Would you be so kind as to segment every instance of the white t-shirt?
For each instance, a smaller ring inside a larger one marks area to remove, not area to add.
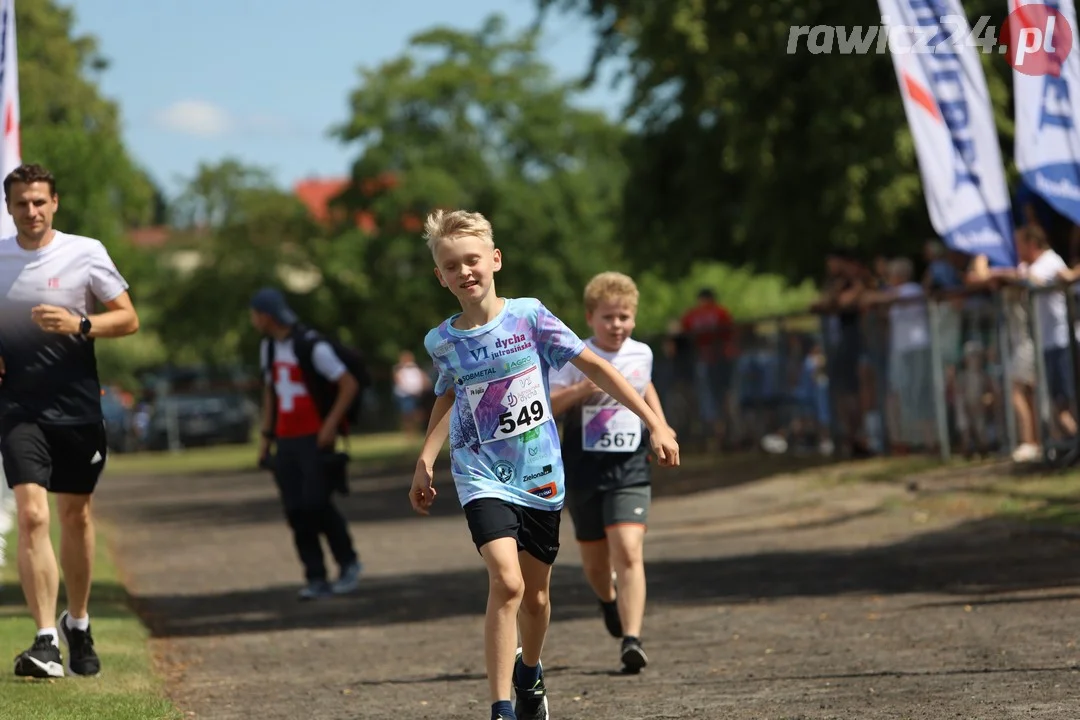
[[[891,350],[895,352],[906,352],[928,348],[930,340],[928,316],[926,303],[913,299],[925,297],[924,290],[918,283],[906,282],[894,288],[897,302],[889,307],[890,334]]]
[[[1068,347],[1068,326],[1065,294],[1059,291],[1048,292],[1043,290],[1035,295],[1036,314],[1042,339],[1043,350]],[[1064,261],[1055,251],[1048,249],[1041,254],[1038,259],[1026,268],[1026,274],[1035,284],[1046,285],[1054,283],[1057,279],[1059,271],[1067,268]]]
[[[326,341],[319,341],[312,350],[312,361],[315,368],[323,377],[332,382],[337,382],[348,369]],[[274,340],[274,357],[276,363],[284,363],[290,365],[298,365],[291,337],[284,340]],[[267,346],[264,342],[260,348],[260,365],[264,370],[264,377],[268,382],[272,380],[270,369],[266,368],[266,352]]]
[[[416,363],[408,363],[398,367],[395,373],[395,391],[398,395],[408,397],[418,396],[424,393],[425,385],[425,375]]]
[[[563,448],[573,454],[580,449],[590,452],[623,453],[639,450],[643,438],[642,423],[636,415],[603,391],[594,394],[570,411],[565,427]],[[592,350],[607,361],[643,396],[652,380],[653,350],[644,343],[628,338],[617,352],[601,350],[591,338],[584,342]],[[572,364],[567,364],[561,370],[549,372],[549,385],[552,390],[571,386],[586,379],[584,374]]]
[[[49,423],[91,423],[101,420],[99,381],[97,375],[93,340],[81,335],[52,334],[42,330],[31,320],[31,308],[40,304],[62,307],[77,315],[95,314],[95,300],[105,303],[114,300],[127,290],[128,284],[118,271],[102,243],[94,239],[56,231],[52,240],[39,250],[21,248],[14,236],[0,239],[0,352],[6,364],[6,375],[0,387],[0,412],[21,411],[33,419]]]
[[[652,380],[653,352],[650,346],[632,338],[627,338],[619,350],[613,353],[599,348],[592,337],[584,341],[591,350],[614,366],[642,396]],[[549,383],[552,390],[571,386],[586,379],[584,373],[572,364],[568,363],[561,370],[549,372]],[[586,404],[607,405],[619,405],[615,399],[603,392],[598,392],[592,397],[586,400]]]

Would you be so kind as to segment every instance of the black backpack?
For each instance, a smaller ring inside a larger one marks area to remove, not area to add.
[[[357,380],[359,388],[343,419],[343,425],[355,426],[359,423],[364,392],[371,384],[371,378],[363,354],[357,349],[344,344],[336,337],[323,335],[313,329],[297,324],[293,329],[290,337],[304,383],[321,417],[326,417],[337,398],[337,384],[326,379],[315,367],[313,359],[314,347],[323,340],[328,343],[351,375]],[[264,373],[273,367],[275,343],[268,339]],[[272,411],[276,413],[277,405],[275,396]],[[271,394],[275,395],[272,379],[270,385]]]

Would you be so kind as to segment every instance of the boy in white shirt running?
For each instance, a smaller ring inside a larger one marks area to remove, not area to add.
[[[651,497],[648,432],[636,415],[600,389],[572,365],[550,373],[552,413],[567,413],[561,450],[566,474],[567,505],[574,525],[586,577],[599,599],[608,633],[622,640],[621,657],[624,673],[638,673],[648,662],[640,638],[646,602],[646,582],[643,558],[643,545]],[[652,382],[653,354],[650,346],[629,337],[634,328],[639,294],[633,279],[621,273],[607,272],[595,276],[584,289],[586,319],[594,334],[584,344],[610,363],[625,377],[658,418],[667,425],[658,394]]]

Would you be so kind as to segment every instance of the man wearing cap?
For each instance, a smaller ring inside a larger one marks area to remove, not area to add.
[[[319,339],[311,348],[310,367],[338,387],[335,402],[325,414],[321,414],[307,387],[296,347],[301,328],[297,317],[280,291],[272,288],[258,290],[251,300],[251,322],[264,337],[260,345],[260,361],[265,383],[263,398],[259,463],[262,468],[269,466],[271,443],[276,444],[276,456],[272,463],[275,478],[297,551],[305,571],[306,584],[299,594],[300,600],[312,600],[357,590],[361,567],[346,521],[333,502],[333,483],[327,472],[327,460],[332,454],[338,431],[349,406],[359,390],[359,384],[328,342]],[[340,570],[339,578],[331,584],[328,579],[321,542],[323,535]]]

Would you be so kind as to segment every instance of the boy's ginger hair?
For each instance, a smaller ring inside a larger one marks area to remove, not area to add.
[[[429,214],[425,222],[423,236],[427,242],[427,246],[433,255],[437,244],[444,239],[459,236],[470,236],[478,238],[485,242],[490,248],[494,249],[493,231],[491,224],[481,213],[462,210],[448,211],[440,209]]]
[[[625,304],[636,310],[639,302],[639,291],[633,279],[622,273],[610,271],[601,273],[593,277],[586,286],[584,292],[585,308],[587,312],[593,312],[601,302],[607,301],[615,303]]]

